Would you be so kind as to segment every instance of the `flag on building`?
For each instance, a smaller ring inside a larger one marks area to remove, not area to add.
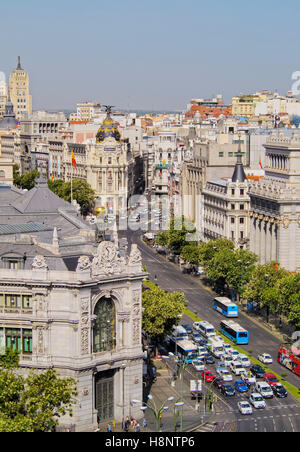
[[[262,169],[263,169],[261,159],[259,159],[259,164],[261,168]]]
[[[54,182],[54,174],[52,173],[51,181]]]
[[[72,165],[75,169],[77,166],[77,165],[74,153],[72,150]]]

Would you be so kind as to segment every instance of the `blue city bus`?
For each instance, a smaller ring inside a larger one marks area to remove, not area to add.
[[[229,299],[230,298],[224,297],[216,297],[213,302],[213,307],[214,309],[222,314],[227,317],[238,317],[238,306]]]
[[[181,340],[176,343],[175,352],[176,353],[179,360],[184,362],[191,363],[194,361],[199,359],[199,354],[197,345],[195,345],[192,341],[186,340]]]
[[[221,328],[221,332],[227,337],[235,343],[238,344],[248,344],[249,342],[249,332],[240,326],[239,324],[232,320],[228,320],[220,322]]]

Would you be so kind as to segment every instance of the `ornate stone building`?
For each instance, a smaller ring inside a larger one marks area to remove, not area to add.
[[[273,260],[279,262],[281,266],[290,271],[300,271],[300,137],[296,131],[291,138],[286,137],[282,131],[278,133],[274,131],[267,140],[265,146],[266,158],[265,177],[258,182],[250,182],[249,193],[251,201],[250,240],[250,249],[258,255],[261,263],[265,264]]]
[[[65,149],[64,161],[65,175],[65,180],[70,180],[72,174],[72,178],[85,178],[95,191],[97,199],[97,206],[107,208],[108,213],[117,213],[126,207],[127,200],[134,192],[134,160],[129,143],[121,140],[117,125],[112,120],[109,111],[106,118],[99,129],[97,134],[96,141],[85,144],[80,144],[68,143]],[[76,168],[72,167],[72,151],[76,160]]]
[[[144,275],[141,266],[141,256],[136,245],[132,246],[129,254],[119,247],[117,234],[112,242],[95,243],[93,227],[86,224],[71,205],[60,199],[49,190],[45,181],[39,180],[34,188],[27,192],[6,188],[0,191],[0,348],[10,347],[20,352],[20,366],[24,373],[32,369],[39,371],[54,367],[61,376],[71,376],[76,380],[78,392],[73,417],[62,418],[60,428],[68,428],[77,431],[88,431],[96,429],[99,421],[121,421],[127,416],[139,417],[139,408],[131,407],[130,400],[135,399],[142,400],[142,379],[143,357],[141,341],[141,288]]]
[[[214,179],[207,182],[203,190],[203,211],[204,221],[203,236],[205,240],[221,238],[226,238],[232,240],[237,248],[244,249],[249,248],[249,219],[250,199],[248,193],[248,182],[243,168],[242,159],[242,155],[240,151],[237,154],[237,162],[231,179]]]

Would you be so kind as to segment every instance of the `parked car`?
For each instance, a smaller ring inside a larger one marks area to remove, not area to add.
[[[276,383],[275,385],[271,386],[273,391],[274,395],[279,398],[283,398],[288,396],[288,392],[287,391],[281,383]]]
[[[230,396],[234,396],[235,394],[235,390],[231,385],[227,384],[224,383],[221,387],[221,389],[220,390],[223,395]]]
[[[192,362],[192,366],[194,367],[196,371],[204,371],[205,367],[204,362],[201,360],[196,360]]]
[[[273,398],[273,392],[271,387],[268,383],[264,382],[257,382],[255,386],[255,391],[261,394],[263,398],[267,399],[269,398]]]
[[[253,412],[251,405],[246,401],[241,401],[239,402],[238,403],[238,408],[241,414],[244,415],[251,415]]]
[[[271,364],[273,363],[272,356],[271,358],[270,354],[266,353],[262,353],[258,355],[258,360],[262,362],[264,364]]]
[[[207,370],[206,370],[202,372],[202,377],[205,381],[209,383],[213,381],[215,377],[215,376],[211,371]]]
[[[235,389],[239,392],[242,393],[248,392],[248,388],[249,389],[247,384],[242,380],[237,380],[234,384]]]
[[[279,381],[275,375],[271,373],[265,373],[264,375],[264,379],[270,386],[277,385],[275,384],[279,383]]]
[[[255,392],[251,394],[249,398],[250,403],[254,406],[254,408],[258,409],[262,409],[266,407],[266,404],[263,398],[260,393]]]
[[[250,371],[254,374],[256,378],[262,378],[264,377],[265,371],[260,365],[254,365],[250,367]]]
[[[196,322],[194,322],[192,327],[193,327],[194,330],[199,331],[200,326],[200,322],[198,321]]]

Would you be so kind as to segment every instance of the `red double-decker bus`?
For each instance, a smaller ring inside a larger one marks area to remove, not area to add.
[[[290,370],[297,375],[300,376],[300,356],[299,349],[292,349],[285,345],[281,345],[278,350],[277,361],[282,365]]]

